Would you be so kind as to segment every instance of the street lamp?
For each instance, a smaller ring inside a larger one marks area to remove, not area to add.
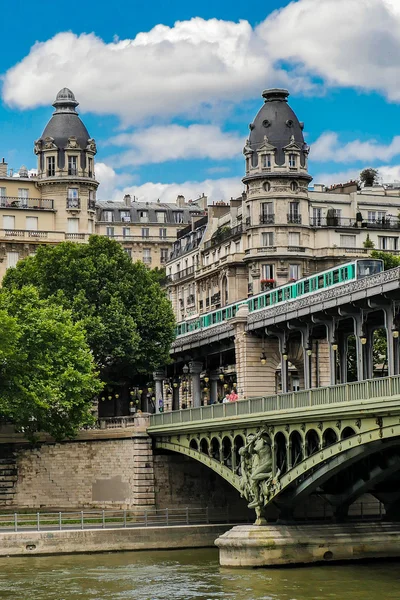
[[[362,345],[366,345],[367,341],[367,338],[363,335],[362,337],[361,335],[360,341]]]
[[[265,365],[267,361],[265,352],[262,352],[260,356],[260,361],[262,365]]]

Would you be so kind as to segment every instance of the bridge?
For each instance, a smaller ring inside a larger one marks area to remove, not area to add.
[[[273,515],[290,520],[312,501],[324,506],[324,513],[331,514],[338,519],[345,519],[351,505],[364,494],[369,493],[383,503],[387,517],[398,518],[400,513],[400,375],[315,389],[253,398],[225,404],[217,404],[151,415],[148,432],[154,439],[155,449],[183,454],[205,465],[217,473],[232,485],[256,511],[258,525]]]
[[[224,387],[218,381],[228,382],[229,387],[235,386],[241,399],[270,395],[279,392],[286,393],[294,389],[303,389],[347,383],[349,381],[371,379],[374,375],[373,357],[376,331],[380,330],[386,340],[387,352],[383,359],[385,374],[394,376],[400,373],[399,353],[400,319],[400,266],[378,274],[250,313],[245,305],[241,306],[234,317],[228,321],[177,337],[172,346],[173,365],[168,372],[162,371],[155,373],[156,387],[156,409],[176,410],[184,405],[194,407],[216,402],[224,393]],[[163,395],[163,383],[167,380],[173,380],[175,384],[169,399]],[[354,356],[350,356],[349,341],[354,345]],[[204,385],[209,379],[212,384]]]

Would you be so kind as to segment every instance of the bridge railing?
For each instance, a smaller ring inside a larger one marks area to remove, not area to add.
[[[197,421],[217,419],[277,411],[285,411],[332,404],[353,402],[378,398],[389,398],[400,394],[400,375],[391,377],[379,378],[334,386],[300,391],[263,397],[257,397],[229,403],[211,405],[155,414],[150,416],[150,427],[167,425],[180,424]]]

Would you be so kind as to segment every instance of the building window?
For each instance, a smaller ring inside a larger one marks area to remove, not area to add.
[[[163,263],[167,262],[168,258],[168,250],[167,248],[164,248],[160,249],[160,262]]]
[[[77,156],[69,156],[68,159],[68,175],[71,176],[77,176],[78,172],[77,165]]]
[[[290,232],[288,235],[288,245],[293,247],[297,247],[300,246],[300,233],[296,232]]]
[[[94,177],[93,164],[93,158],[88,158],[88,175],[90,178]]]
[[[297,158],[296,154],[291,154],[293,153],[289,154],[289,167],[292,168],[296,168],[297,162]]]
[[[3,229],[10,230],[16,229],[15,228],[15,217],[13,216],[12,216],[7,215],[3,216]]]
[[[159,237],[162,239],[166,239],[167,235],[167,229],[165,228],[160,228],[159,231]]]
[[[51,156],[47,157],[47,175],[48,177],[52,177],[55,176],[55,158],[54,156]]]
[[[320,208],[313,207],[312,210],[312,223],[310,223],[314,226],[321,226],[322,224],[322,209]]]
[[[209,264],[209,258],[210,258],[209,254],[205,254],[207,255],[204,255],[204,264],[207,265]]]
[[[103,221],[109,222],[113,222],[113,211],[103,211]]]
[[[266,154],[262,155],[262,167],[265,168],[270,168],[271,166],[271,155],[269,154]]]
[[[148,212],[146,211],[139,211],[139,219],[141,223],[147,223],[148,221]]]
[[[70,233],[78,233],[79,231],[79,219],[77,218],[68,218],[67,221],[67,232]]]
[[[114,227],[109,226],[107,227],[106,228],[106,235],[109,237],[114,237]]]
[[[146,264],[150,264],[151,262],[151,249],[149,248],[144,248],[143,251],[143,262]]]
[[[149,228],[142,228],[142,238],[149,238]]]
[[[22,201],[21,203],[23,206],[28,204],[27,203],[26,201],[29,197],[29,189],[25,188],[18,188],[18,198]]]
[[[0,187],[0,198],[5,198],[6,196],[6,188],[4,187]]]
[[[180,212],[176,211],[173,214],[175,224],[176,223],[183,223],[183,212]]]
[[[26,230],[31,231],[37,231],[38,229],[38,217],[26,217]]]
[[[297,192],[298,190],[298,186],[297,182],[293,181],[292,181],[290,185],[291,191],[293,192]]]
[[[250,249],[251,247],[251,235],[248,235],[247,238],[247,249]]]
[[[89,210],[95,210],[96,196],[96,192],[93,190],[89,190],[88,211]]]
[[[93,234],[93,220],[88,220],[88,232],[89,234]]]
[[[263,233],[262,234],[262,245],[266,247],[272,247],[273,245],[273,237],[274,237],[272,232],[265,232]]]
[[[241,251],[241,242],[239,241],[235,243],[235,252],[237,253]]]
[[[77,188],[68,188],[67,193],[67,208],[76,208],[76,209],[80,208],[79,189]]]
[[[262,267],[263,278],[266,279],[273,280],[274,278],[274,265],[270,264],[264,264]]]
[[[19,259],[19,253],[17,252],[7,252],[7,268],[11,267],[15,267]]]
[[[340,246],[346,248],[356,248],[357,244],[356,243],[356,236],[354,235],[340,235]]]
[[[156,214],[157,222],[160,223],[165,223],[166,221],[166,213],[163,211],[157,211]]]
[[[261,204],[261,223],[264,224],[273,224],[274,222],[273,203],[271,202],[265,202]]]
[[[132,248],[124,248],[124,250],[129,257],[130,258],[132,258]]]
[[[225,245],[225,256],[228,256],[230,252],[230,244],[226,244],[228,245]]]
[[[379,249],[386,250],[398,250],[398,237],[382,236],[378,236],[378,243]]]
[[[300,266],[301,265],[291,264],[289,266],[289,279],[298,280],[300,277]]]
[[[123,237],[125,238],[130,236],[130,227],[123,227],[122,229]]]
[[[386,212],[384,211],[368,211],[368,222],[373,223],[382,223],[385,219]]]
[[[130,222],[131,220],[130,211],[121,211],[120,213],[120,217],[122,222]]]

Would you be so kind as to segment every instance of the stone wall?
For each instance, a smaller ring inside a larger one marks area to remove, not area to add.
[[[131,438],[67,442],[63,443],[43,444],[37,448],[19,450],[16,461],[18,477],[15,487],[13,506],[20,508],[54,508],[67,509],[92,507],[101,508],[116,508],[121,509],[139,506],[154,506],[154,490],[151,440],[145,435],[139,435]]]

